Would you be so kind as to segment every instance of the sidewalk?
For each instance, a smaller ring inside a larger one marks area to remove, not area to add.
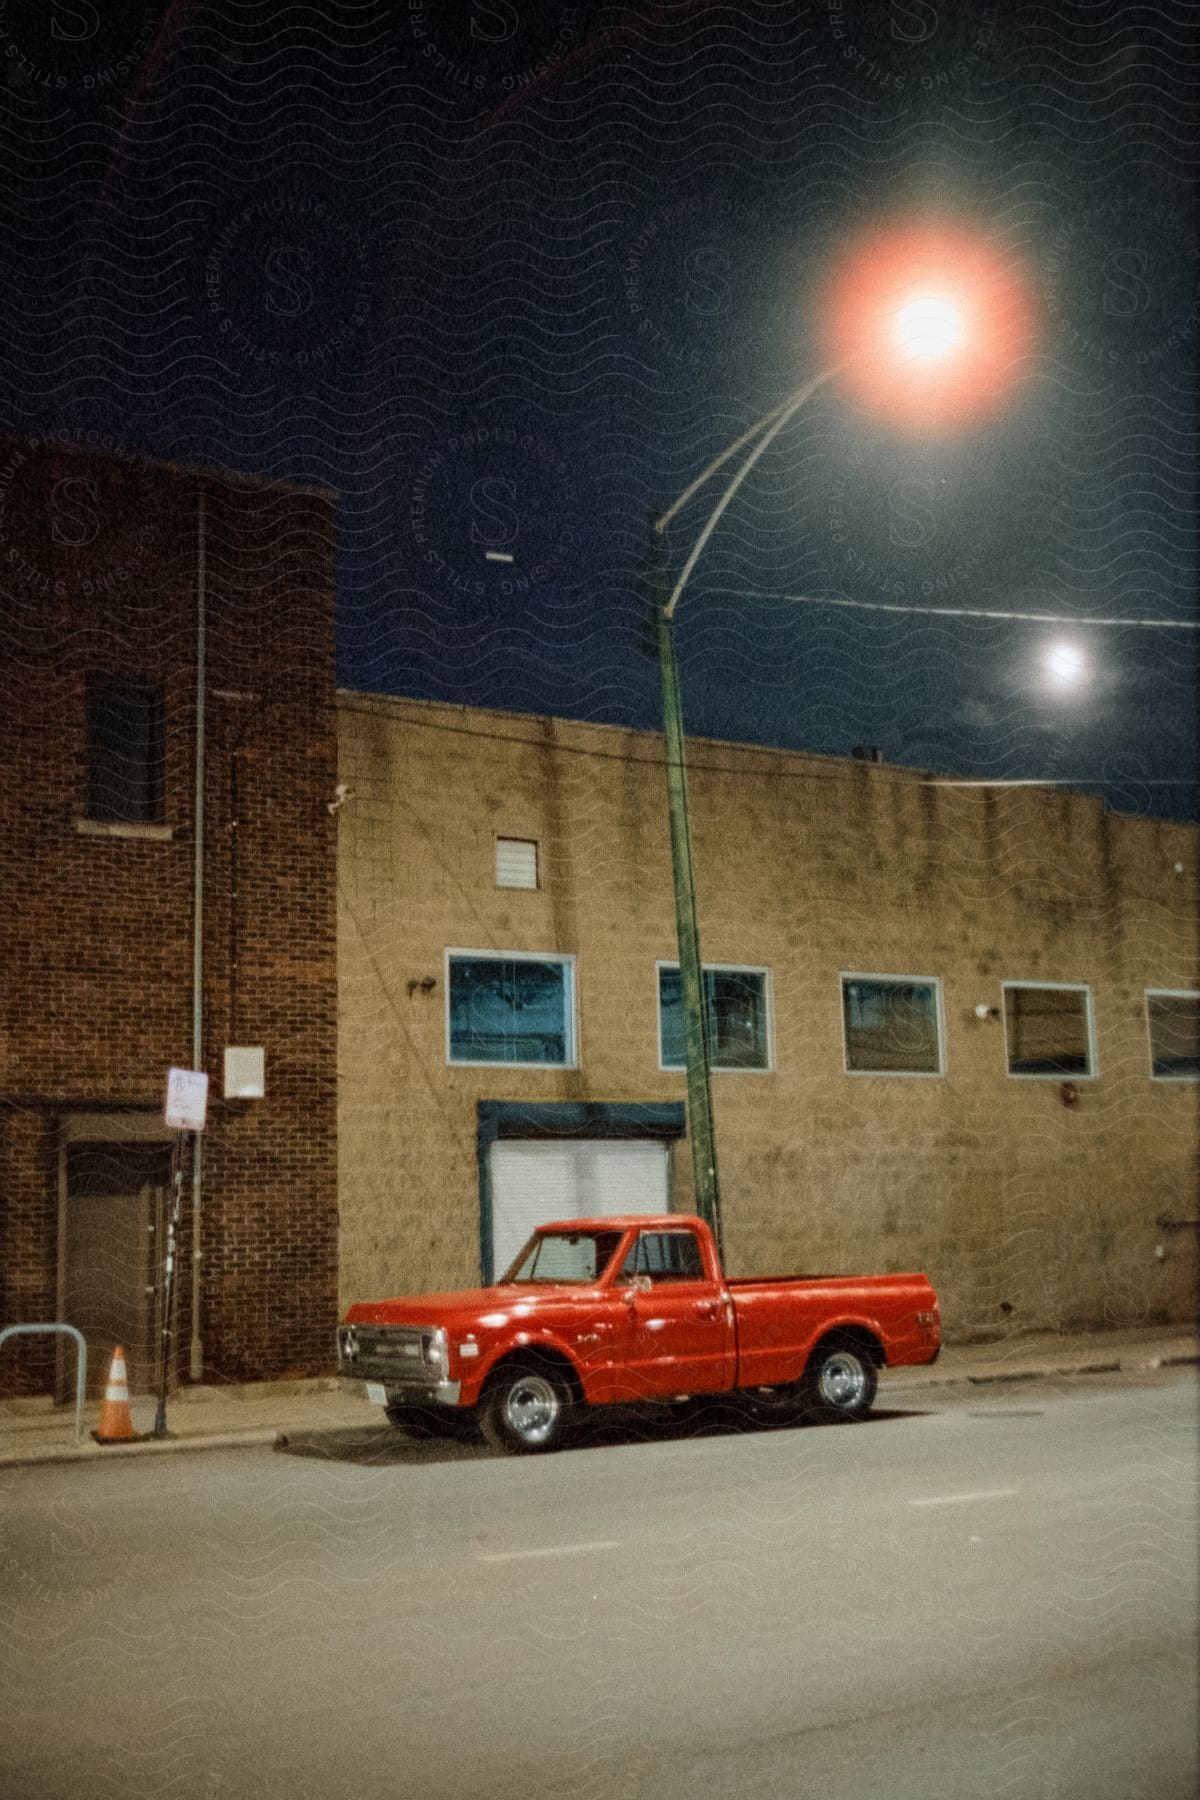
[[[156,1410],[154,1396],[131,1394],[131,1412],[134,1430],[146,1436],[138,1443],[97,1445],[89,1435],[100,1419],[101,1402],[88,1402],[84,1410],[84,1440],[76,1443],[75,1403],[56,1408],[47,1400],[0,1401],[0,1467],[56,1462],[97,1462],[194,1450],[272,1445],[280,1434],[346,1429],[383,1421],[381,1410],[342,1390],[334,1377],[302,1381],[183,1388],[169,1398],[166,1410],[167,1439],[151,1439]]]
[[[0,1401],[0,1467],[63,1462],[99,1462],[193,1450],[272,1445],[280,1435],[351,1429],[382,1422],[382,1412],[329,1378],[303,1382],[262,1383],[230,1388],[187,1387],[171,1398],[167,1408],[168,1438],[125,1445],[97,1446],[89,1436],[99,1417],[99,1401],[86,1406],[84,1443],[76,1445],[74,1405],[54,1409],[47,1400]],[[1182,1327],[1076,1334],[1032,1334],[987,1344],[945,1346],[936,1365],[884,1372],[880,1400],[955,1383],[985,1384],[1120,1371],[1124,1373],[1200,1363],[1200,1338]],[[134,1395],[131,1405],[135,1431],[150,1432],[156,1411],[153,1398]]]
[[[1159,1368],[1200,1363],[1200,1336],[1183,1326],[1075,1333],[1029,1333],[986,1344],[944,1346],[938,1361],[932,1366],[898,1368],[882,1375],[881,1393],[898,1393],[953,1383],[991,1384],[1012,1381],[1114,1372],[1148,1372]]]

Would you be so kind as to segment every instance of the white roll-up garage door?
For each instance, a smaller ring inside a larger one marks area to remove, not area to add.
[[[493,1268],[485,1272],[487,1280],[504,1271],[536,1226],[557,1219],[628,1213],[663,1213],[669,1210],[667,1145],[655,1140],[543,1140],[500,1139],[492,1143],[488,1152],[492,1215]]]

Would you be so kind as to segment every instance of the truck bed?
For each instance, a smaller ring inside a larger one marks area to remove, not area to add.
[[[928,1360],[927,1337],[917,1320],[937,1305],[927,1277],[923,1273],[907,1272],[898,1274],[761,1277],[726,1279],[735,1315],[738,1386],[771,1385],[792,1378],[803,1367],[815,1342],[834,1325],[851,1333],[859,1332],[883,1347],[885,1364]]]

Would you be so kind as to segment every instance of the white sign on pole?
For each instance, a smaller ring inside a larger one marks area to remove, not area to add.
[[[202,1131],[205,1125],[208,1081],[207,1073],[179,1068],[172,1068],[168,1070],[165,1123],[169,1129]]]

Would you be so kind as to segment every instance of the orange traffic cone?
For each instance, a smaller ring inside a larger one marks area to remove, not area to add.
[[[138,1441],[138,1434],[134,1431],[131,1414],[124,1349],[118,1345],[114,1351],[98,1429],[91,1433],[96,1442],[102,1444]]]

